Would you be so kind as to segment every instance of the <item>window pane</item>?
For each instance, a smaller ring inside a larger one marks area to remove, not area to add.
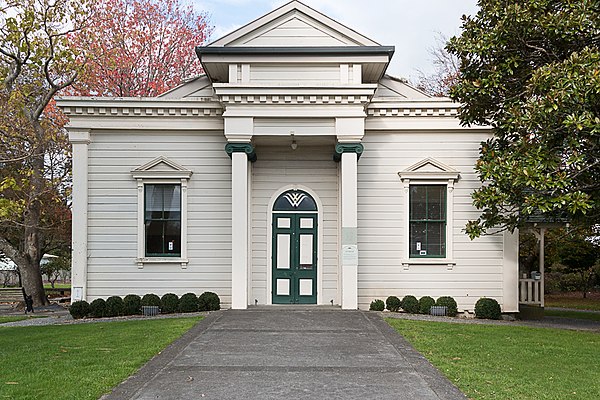
[[[180,198],[180,185],[163,185],[164,195],[164,219],[179,219],[181,199]]]
[[[432,256],[445,256],[445,223],[441,222],[429,222],[427,225],[427,255]]]
[[[180,230],[181,230],[179,221],[166,221],[165,226],[164,253],[171,254],[180,254]]]
[[[410,240],[409,238],[410,245],[410,255],[420,255],[420,251],[426,248],[427,223],[421,222],[413,222],[410,226]]]
[[[162,213],[164,208],[163,195],[163,185],[145,185],[145,219],[155,219],[162,218]]]
[[[417,185],[411,185],[410,188],[410,220],[425,220],[427,217],[426,199],[427,191],[427,186]]]
[[[445,201],[446,187],[438,185],[436,186],[428,186],[427,199],[427,213],[428,211],[427,219],[432,220],[445,220]]]
[[[164,253],[163,248],[163,235],[164,221],[146,221],[146,254],[160,254]]]

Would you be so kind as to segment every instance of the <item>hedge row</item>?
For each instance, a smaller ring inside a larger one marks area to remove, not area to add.
[[[220,310],[220,298],[216,293],[210,292],[205,292],[198,296],[193,293],[187,293],[179,298],[176,294],[168,293],[162,296],[162,298],[155,294],[147,294],[142,297],[134,294],[130,294],[122,298],[118,296],[111,296],[105,300],[101,298],[96,299],[90,303],[83,301],[77,301],[72,304],[69,309],[72,316],[76,319],[88,317],[99,318],[142,314],[142,306],[158,306],[161,313],[165,314],[179,312],[185,313],[190,312]]]
[[[429,296],[424,296],[417,300],[416,296],[408,295],[401,300],[396,296],[390,296],[386,299],[385,303],[379,299],[373,300],[370,305],[370,310],[377,311],[383,311],[384,307],[392,312],[397,312],[401,309],[407,313],[418,314],[430,314],[431,306],[445,306],[447,311],[447,316],[456,316],[458,311],[456,302],[451,296],[443,296],[435,300]],[[475,305],[475,314],[477,318],[488,319],[501,319],[501,309],[498,303],[495,299],[487,298],[480,298]]]

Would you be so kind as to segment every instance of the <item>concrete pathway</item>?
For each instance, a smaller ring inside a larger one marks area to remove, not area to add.
[[[274,308],[267,310],[255,309],[243,311],[230,310],[211,314],[143,367],[139,372],[120,385],[103,399],[223,399],[388,399],[467,399],[464,395],[445,378],[375,313],[334,310],[279,310]]]

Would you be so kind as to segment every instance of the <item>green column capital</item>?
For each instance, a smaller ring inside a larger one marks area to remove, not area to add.
[[[232,154],[237,152],[241,152],[246,153],[247,157],[250,162],[255,162],[257,159],[257,157],[254,150],[254,146],[250,143],[226,143],[225,150],[231,159]]]
[[[339,162],[343,153],[356,153],[359,160],[364,150],[364,146],[360,143],[337,143],[335,146],[335,151],[333,157],[334,161]]]

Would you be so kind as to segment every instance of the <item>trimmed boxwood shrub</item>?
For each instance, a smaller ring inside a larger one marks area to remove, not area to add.
[[[81,300],[83,301],[77,301],[73,302],[69,308],[69,311],[71,315],[74,319],[78,319],[85,318],[90,312],[90,305],[88,302]]]
[[[132,315],[141,314],[141,297],[135,294],[130,294],[125,296],[123,300],[125,309],[125,315]]]
[[[401,302],[401,306],[402,308],[405,312],[415,314],[419,312],[419,305],[418,301],[416,297],[411,295],[405,295]]]
[[[384,311],[385,305],[383,301],[379,299],[375,299],[377,300],[373,300],[370,304],[369,310],[374,311]]]
[[[122,298],[118,296],[110,296],[106,301],[106,311],[105,316],[112,317],[124,315],[125,309],[124,302]]]
[[[168,293],[162,296],[161,301],[160,307],[162,313],[174,313],[178,311],[179,307],[179,298],[176,294],[172,293]]]
[[[203,292],[198,298],[198,307],[199,311],[215,311],[220,309],[220,298],[216,293],[212,292]]]
[[[146,294],[142,297],[141,301],[141,305],[144,306],[160,306],[161,300],[160,302],[160,297],[155,294]]]
[[[398,312],[401,306],[401,302],[399,298],[395,296],[389,296],[386,300],[386,308],[390,311],[394,312]]]
[[[449,296],[443,296],[439,298],[438,298],[435,305],[438,306],[446,306],[447,308],[447,315],[453,317],[457,315],[457,304],[455,300],[451,297]]]
[[[435,301],[432,297],[428,296],[424,296],[419,299],[419,312],[422,314],[429,314],[430,312],[431,307],[435,305]]]
[[[501,309],[499,303],[495,299],[489,298],[480,298],[476,303],[475,308],[475,312],[476,318],[487,319],[496,319],[496,320],[501,318]]]
[[[106,302],[105,300],[101,298],[96,298],[90,305],[90,315],[95,318],[101,318],[105,316],[106,314]]]
[[[179,301],[179,311],[185,313],[190,312],[194,312],[198,311],[198,297],[193,293],[187,293],[182,295]]]

